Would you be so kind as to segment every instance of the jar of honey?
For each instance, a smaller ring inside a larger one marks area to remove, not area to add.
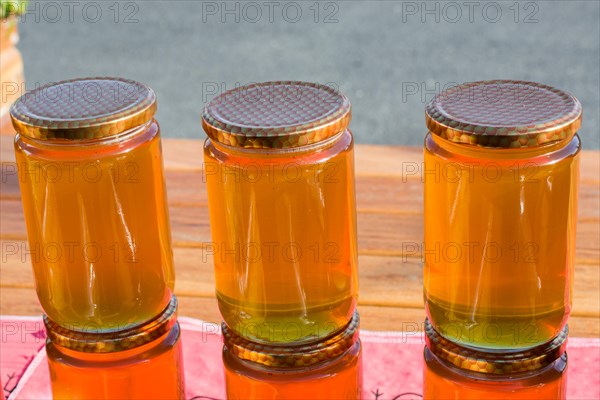
[[[536,83],[516,81],[486,81],[458,85],[435,97],[426,107],[426,119],[429,132],[425,140],[424,184],[424,294],[427,314],[434,328],[444,337],[470,348],[510,350],[532,348],[552,340],[565,326],[571,309],[576,230],[580,140],[577,132],[581,123],[582,106],[574,96],[557,89]]]
[[[168,307],[154,319],[139,327],[116,333],[82,333],[66,330],[45,317],[44,321],[48,337],[46,344],[53,396],[56,399],[185,399],[184,375],[180,329],[177,319],[177,300],[173,296]]]
[[[29,241],[27,256],[32,261],[38,297],[48,319],[64,328],[80,332],[100,332],[117,331],[141,325],[152,319],[166,308],[172,295],[174,278],[169,220],[164,181],[159,126],[153,117],[156,110],[156,96],[149,87],[133,81],[115,78],[88,78],[61,82],[40,87],[19,98],[11,108],[11,119],[16,130],[15,149],[22,200]]]
[[[352,109],[347,98],[336,90],[323,85],[300,82],[269,82],[235,88],[217,97],[205,107],[202,122],[206,134],[204,176],[207,185],[212,241],[205,249],[214,259],[218,304],[225,322],[236,334],[253,341],[264,343],[307,343],[324,338],[346,326],[352,317],[356,305],[357,291],[357,255],[353,144],[353,138],[348,128]]]
[[[362,369],[361,346],[358,333],[359,321],[358,313],[355,312],[349,324],[338,333],[313,344],[276,346],[260,345],[238,336],[223,323],[222,327],[224,340],[223,357],[225,368],[226,390],[228,399],[325,399],[340,400],[361,398],[362,388]]]
[[[458,399],[462,400],[503,399],[513,400],[518,399],[553,400],[566,398],[567,372],[567,357],[566,348],[568,328],[564,328],[554,340],[529,350],[508,352],[490,351],[478,351],[458,345],[445,339],[426,321],[425,326],[426,337],[423,399]]]

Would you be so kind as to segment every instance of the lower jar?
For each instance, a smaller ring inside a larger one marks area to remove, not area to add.
[[[58,399],[185,399],[184,375],[180,329],[176,316],[177,302],[174,296],[166,310],[152,321],[138,328],[107,334],[83,334],[63,329],[45,317],[45,321],[48,338],[46,344],[52,387],[53,398]]]
[[[362,351],[358,333],[359,320],[358,313],[355,312],[351,321],[343,330],[323,340],[312,344],[277,346],[267,346],[249,341],[235,334],[223,323],[224,338],[223,359],[225,370],[226,389],[228,399],[337,399],[360,399],[362,391]]]
[[[426,322],[426,338],[423,391],[423,399],[459,399],[463,400],[498,399],[565,399],[567,383],[567,358],[566,347],[568,328],[564,329],[555,339],[550,342],[526,351],[516,352],[504,352],[494,351],[488,352],[474,351],[444,339]]]

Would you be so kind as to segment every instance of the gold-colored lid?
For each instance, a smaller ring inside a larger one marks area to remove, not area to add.
[[[552,87],[534,82],[503,80],[496,80],[467,83],[453,87],[437,95],[426,107],[426,124],[430,132],[450,141],[462,144],[494,148],[510,148],[533,147],[570,138],[577,132],[581,125],[582,109],[580,102],[573,95]]]
[[[91,353],[108,353],[129,350],[151,342],[169,332],[177,322],[177,299],[173,295],[167,307],[161,314],[151,321],[142,326],[120,331],[103,333],[92,332],[88,333],[69,330],[56,324],[45,315],[43,317],[46,329],[48,339],[53,343],[62,347],[77,351]]]
[[[248,85],[225,92],[208,103],[204,109],[202,117],[203,129],[212,140],[231,146],[262,149],[269,148],[292,148],[319,142],[346,130],[351,118],[351,106],[349,100],[343,94],[332,88],[321,84],[291,81],[277,81]]]
[[[301,345],[269,346],[252,342],[237,335],[227,327],[223,322],[222,327],[225,347],[234,355],[242,359],[269,367],[291,369],[311,366],[339,356],[352,347],[358,339],[359,333],[359,316],[356,310],[351,320],[343,330],[327,339],[311,344]]]
[[[83,140],[101,138],[118,134],[145,124],[153,117],[156,111],[156,96],[152,89],[140,83],[126,79],[106,77],[102,78],[85,78],[69,80],[45,85],[24,94],[11,106],[10,113],[13,125],[16,131],[26,137],[48,140],[56,139]]]
[[[568,327],[564,328],[556,338],[549,342],[531,349],[514,352],[484,351],[474,350],[457,344],[444,338],[435,331],[427,318],[425,322],[425,339],[428,349],[439,358],[459,368],[475,372],[499,375],[530,371],[540,369],[552,363],[562,356],[566,349],[568,333]]]

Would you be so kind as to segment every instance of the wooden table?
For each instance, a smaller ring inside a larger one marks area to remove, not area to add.
[[[423,234],[422,221],[422,184],[418,174],[410,175],[406,173],[414,167],[420,168],[422,161],[422,148],[405,147],[358,145],[356,149],[356,167],[359,247],[360,295],[359,305],[363,329],[414,331],[420,329],[424,316],[422,296],[422,265],[420,257],[403,253],[402,243],[421,243]],[[165,139],[163,144],[177,278],[176,292],[180,300],[180,314],[215,322],[220,320],[214,293],[213,265],[202,261],[202,243],[210,241],[206,191],[202,179],[202,144],[200,140]],[[598,338],[600,331],[600,169],[600,152],[584,151],[582,155],[578,231],[573,310],[570,321],[571,335]],[[25,247],[26,234],[17,179],[12,171],[14,160],[11,136],[4,127],[4,135],[0,135],[2,171],[0,212],[0,238],[2,242],[0,313],[33,315],[41,313],[34,289],[32,271],[28,259],[22,260],[22,254],[9,255],[14,245]]]

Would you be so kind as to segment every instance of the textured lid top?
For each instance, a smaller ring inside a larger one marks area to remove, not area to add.
[[[17,132],[28,137],[40,139],[60,139],[81,140],[99,138],[118,134],[144,124],[152,118],[156,110],[156,97],[152,89],[135,81],[117,78],[83,78],[48,84],[28,92],[17,100],[12,106],[10,112],[12,121]]]
[[[129,350],[151,342],[169,332],[173,326],[177,323],[177,300],[175,296],[172,296],[170,303],[164,311],[154,319],[144,325],[114,332],[104,332],[102,333],[73,331],[60,326],[49,319],[44,314],[44,321],[46,328],[48,339],[55,344],[76,351],[91,353],[105,353]]]
[[[344,329],[327,339],[314,343],[301,345],[269,346],[249,341],[237,335],[229,329],[225,323],[221,324],[224,340],[224,344],[231,353],[240,358],[249,361],[268,367],[280,369],[293,369],[306,367],[321,363],[339,356],[351,348],[358,341],[359,329],[359,313],[355,311],[351,320]]]
[[[315,83],[278,81],[254,84],[237,88],[226,92],[217,97],[207,104],[203,111],[202,120],[204,130],[211,139],[227,145],[248,148],[284,148],[297,147],[319,142],[344,130],[348,126],[351,116],[351,106],[349,100],[342,94],[333,88]]]
[[[454,142],[485,147],[513,148],[517,147],[532,147],[569,138],[575,134],[581,125],[582,108],[580,102],[573,96],[556,88],[532,82],[500,80],[467,83],[453,87],[435,97],[426,107],[426,123],[430,132]]]
[[[427,346],[431,352],[441,359],[459,368],[475,372],[499,375],[530,371],[540,369],[552,363],[562,356],[566,349],[568,333],[568,327],[564,328],[554,340],[531,349],[515,352],[495,352],[474,350],[457,344],[444,338],[436,332],[428,320],[425,320],[425,338]]]

